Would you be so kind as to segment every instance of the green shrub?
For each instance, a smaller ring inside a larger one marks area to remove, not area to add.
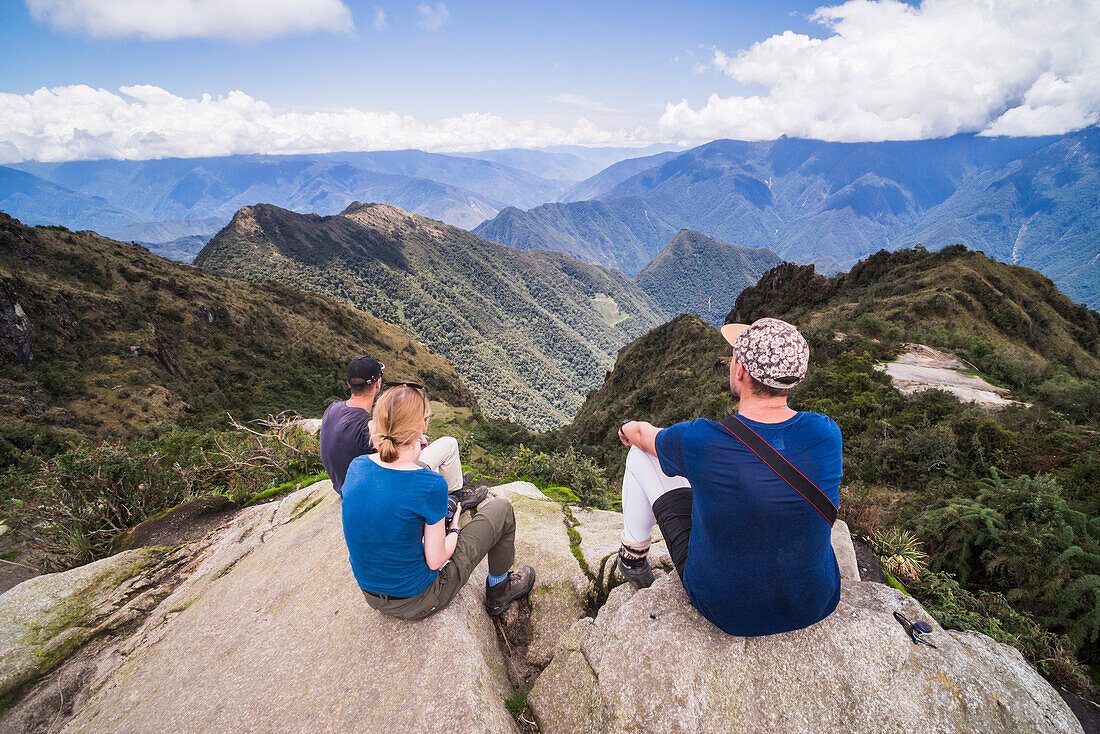
[[[1075,657],[1073,646],[1067,638],[1044,629],[1043,625],[1030,615],[1016,611],[1001,594],[995,593],[976,595],[962,587],[951,573],[926,571],[917,582],[911,584],[909,589],[925,608],[944,628],[977,631],[987,635],[997,641],[1017,648],[1027,660],[1053,681],[1078,692],[1087,693],[1094,689],[1086,668]]]
[[[576,499],[583,504],[599,507],[608,507],[612,505],[606,473],[595,461],[570,447],[565,452],[536,453],[521,443],[517,452],[505,462],[504,467],[507,472],[516,477],[525,476],[534,480],[544,488],[555,487],[560,498],[568,498],[562,489],[571,490]]]
[[[52,571],[83,564],[107,554],[114,536],[154,515],[196,497],[212,493],[225,495],[236,502],[246,502],[258,493],[301,476],[315,482],[320,466],[316,439],[285,421],[269,421],[263,430],[206,431],[174,430],[150,441],[138,442],[129,447],[111,443],[75,446],[47,460],[39,459],[32,473],[8,473],[5,480],[20,503],[13,513],[15,521],[32,530],[33,543],[43,555],[43,567]]]

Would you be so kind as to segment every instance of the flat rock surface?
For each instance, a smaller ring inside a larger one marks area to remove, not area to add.
[[[876,369],[883,371],[891,377],[899,391],[908,394],[928,389],[940,389],[956,395],[960,400],[996,407],[1002,407],[1019,403],[1007,397],[1009,391],[993,385],[979,376],[963,374],[961,370],[969,369],[961,361],[942,352],[920,344],[908,344],[904,352],[893,362],[876,365]]]
[[[543,732],[865,732],[869,734],[924,732],[1081,732],[1076,718],[1050,685],[1033,670],[1017,651],[974,632],[943,631],[914,600],[891,588],[868,582],[844,582],[841,603],[832,615],[810,628],[767,637],[745,638],[726,635],[695,612],[676,576],[665,576],[642,592],[623,585],[613,592],[595,620],[579,620],[565,637],[551,665],[543,672],[528,699]],[[931,621],[936,649],[912,644],[892,615],[896,609],[910,618]]]
[[[483,610],[481,586],[469,583],[449,608],[419,624],[384,617],[368,607],[352,576],[342,535],[339,502],[325,482],[294,494],[277,506],[253,514],[253,526],[241,528],[246,538],[267,532],[267,538],[220,570],[215,577],[174,599],[175,611],[163,617],[158,633],[142,639],[64,727],[65,732],[424,731],[440,727],[459,732],[514,731],[514,723],[502,703],[509,692],[491,621]],[[282,515],[283,523],[262,513]]]

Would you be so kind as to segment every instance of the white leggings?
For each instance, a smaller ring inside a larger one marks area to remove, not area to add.
[[[432,442],[421,451],[419,461],[432,470],[444,476],[448,485],[448,492],[454,492],[463,487],[462,468],[459,453],[459,446],[456,438],[445,436]]]
[[[684,487],[690,487],[688,480],[681,476],[669,476],[662,471],[658,459],[633,445],[628,452],[622,490],[622,504],[624,520],[622,543],[633,546],[644,545],[648,546],[656,520],[652,510],[653,504],[659,497],[671,490]]]

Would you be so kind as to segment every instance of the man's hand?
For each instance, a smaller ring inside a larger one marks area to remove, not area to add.
[[[625,421],[620,425],[618,436],[624,446],[637,447],[649,454],[656,456],[655,441],[656,435],[661,429],[645,421]]]
[[[419,440],[421,449],[426,448],[430,442],[428,436],[422,433]]]

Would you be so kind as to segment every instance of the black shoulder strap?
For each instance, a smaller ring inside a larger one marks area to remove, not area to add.
[[[725,429],[743,443],[782,479],[811,504],[832,526],[837,518],[837,509],[823,492],[749,426],[736,416],[731,416],[719,422]]]

